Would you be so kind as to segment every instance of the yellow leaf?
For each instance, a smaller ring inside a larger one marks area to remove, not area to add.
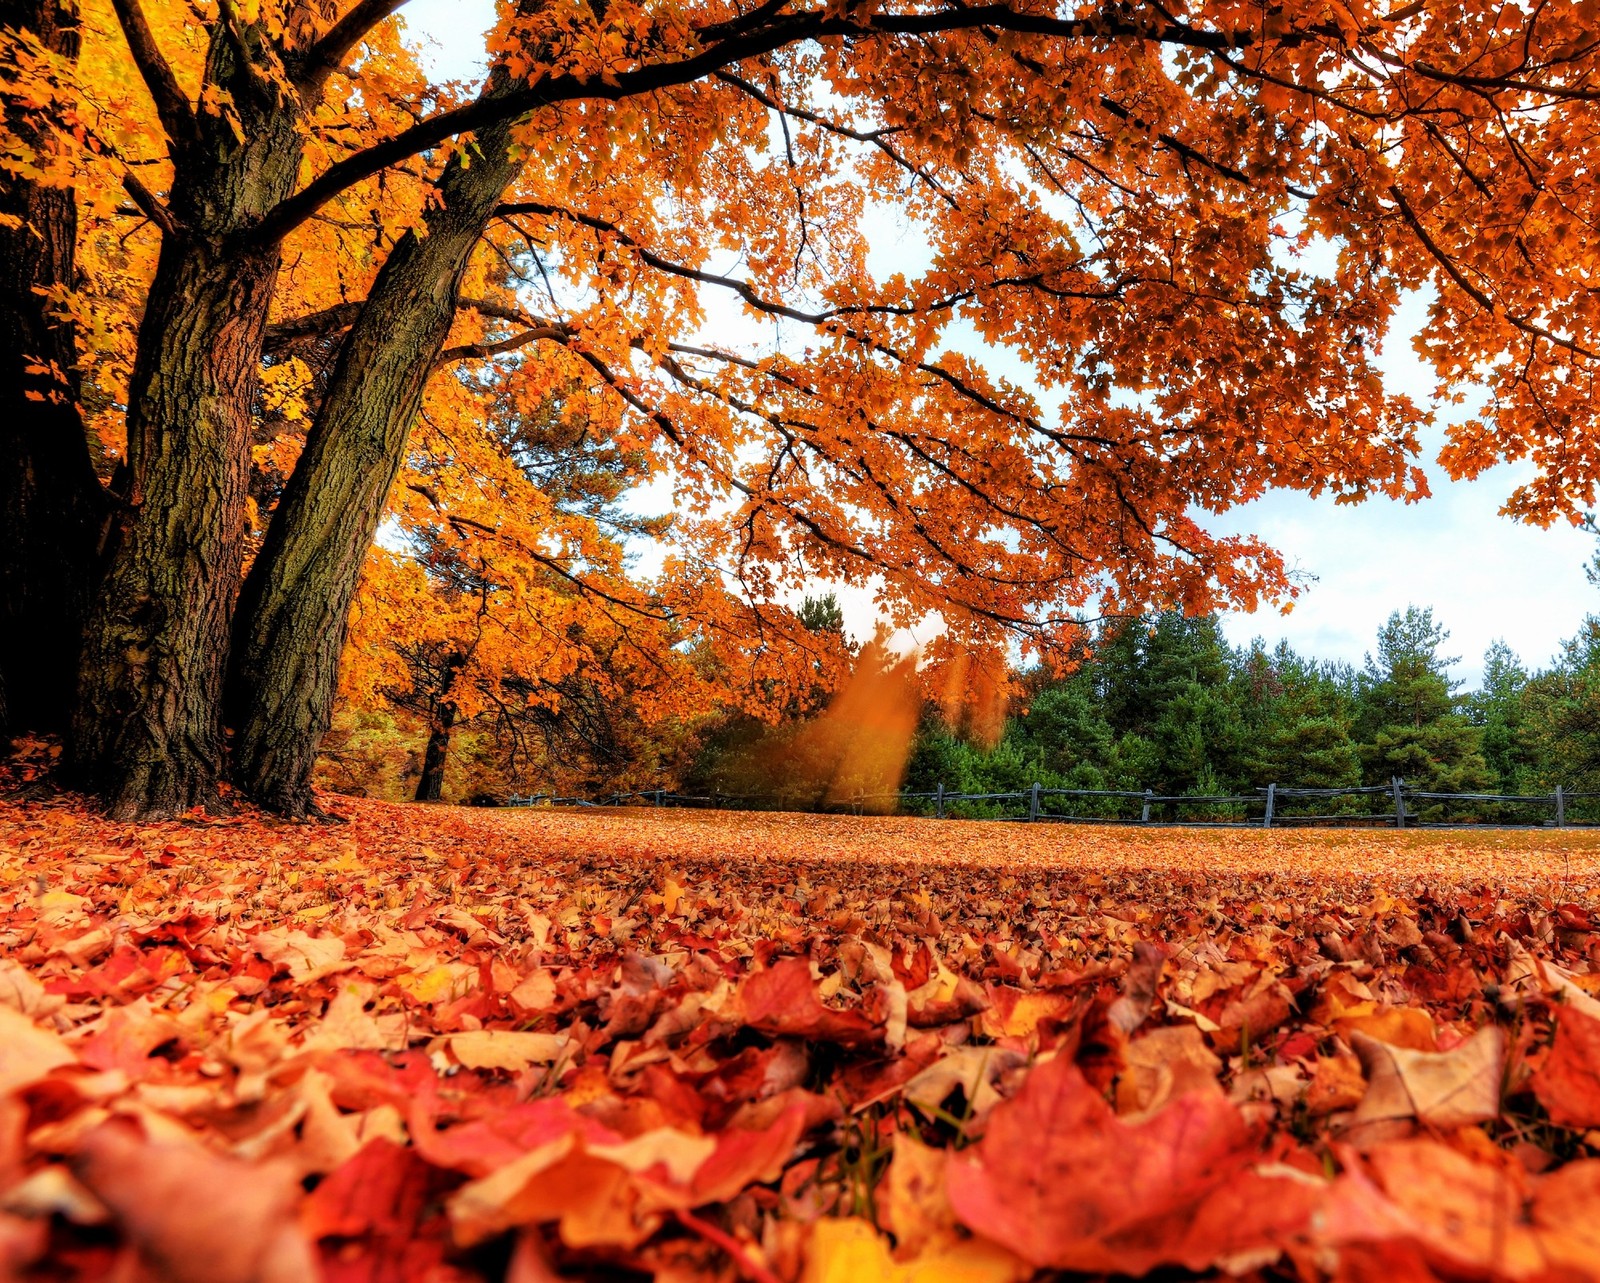
[[[871,1224],[861,1219],[831,1219],[818,1221],[812,1230],[803,1283],[1011,1283],[1032,1275],[1033,1269],[996,1244],[974,1239],[949,1241],[906,1262],[894,1261],[888,1246]]]
[[[451,1034],[447,1039],[452,1054],[463,1067],[471,1069],[497,1069],[518,1073],[533,1064],[550,1063],[558,1058],[568,1045],[569,1039],[562,1035],[502,1030],[478,1030]]]

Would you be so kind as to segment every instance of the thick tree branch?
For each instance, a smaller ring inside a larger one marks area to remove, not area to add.
[[[322,337],[347,328],[354,323],[365,305],[365,300],[335,304],[324,309],[274,323],[269,326],[264,339],[263,350],[267,355],[273,355],[298,340]]]
[[[553,340],[565,342],[570,336],[568,328],[561,325],[552,324],[535,327],[495,342],[466,344],[442,350],[434,363],[435,370],[446,364],[461,360],[484,359],[507,353],[541,340]]]
[[[361,0],[306,51],[301,61],[296,81],[302,100],[308,104],[320,98],[323,86],[329,76],[341,69],[350,52],[368,33],[402,7],[408,0]]]
[[[123,186],[140,211],[165,234],[171,236],[176,235],[180,229],[178,222],[168,206],[151,192],[136,175],[129,172],[123,176]]]
[[[262,350],[272,356],[299,340],[326,337],[352,326],[368,302],[364,299],[339,303],[323,309],[273,323],[267,330]],[[516,307],[490,299],[473,297],[462,297],[457,300],[457,308],[475,311],[482,315],[508,321],[529,328],[536,328],[544,324]]]
[[[1254,30],[1235,33],[1208,31],[1169,21],[1132,20],[1117,11],[1083,19],[1060,19],[1047,14],[1019,12],[1002,3],[913,14],[875,14],[859,17],[818,9],[777,17],[765,26],[725,38],[687,57],[594,76],[549,75],[512,92],[475,101],[426,119],[399,134],[337,162],[267,215],[256,228],[262,240],[280,240],[344,189],[451,137],[522,116],[547,105],[578,100],[615,101],[692,83],[734,64],[801,42],[825,39],[878,39],[895,36],[922,36],[984,28],[1065,39],[1106,38],[1138,39],[1220,52],[1247,47],[1259,41]],[[1325,34],[1320,28],[1277,38],[1278,45],[1293,43]]]
[[[193,108],[156,41],[138,0],[111,0],[134,62],[153,100],[160,120],[170,141],[181,146],[194,142],[198,132]]]

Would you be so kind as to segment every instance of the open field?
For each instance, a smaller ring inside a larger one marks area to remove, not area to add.
[[[1600,885],[1600,830],[1362,830],[1171,828],[1106,825],[723,812],[638,807],[600,810],[512,810],[475,813],[472,826],[505,849],[576,853],[598,849],[623,859],[729,862],[752,858],[931,868],[954,866],[1079,875],[1169,870],[1183,877],[1206,873],[1317,879],[1425,880],[1442,885],[1468,885],[1480,881],[1547,889],[1552,879]]]
[[[118,827],[73,802],[0,803],[0,1278],[95,1278],[119,1268],[186,1283],[342,1279],[538,1280],[561,1277],[784,1280],[1018,1280],[1059,1270],[1139,1275],[1169,1267],[1281,1277],[1600,1278],[1600,931],[1600,833],[1169,830],[667,811],[496,812],[330,800],[347,825],[285,825],[254,817]]]

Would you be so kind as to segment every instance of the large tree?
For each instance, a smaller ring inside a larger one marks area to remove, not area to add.
[[[99,152],[162,240],[141,296],[116,494],[119,517],[87,629],[69,758],[118,814],[165,813],[211,799],[222,763],[222,691],[230,654],[241,786],[275,807],[302,810],[350,592],[424,387],[458,324],[478,349],[536,346],[541,361],[603,390],[701,517],[681,524],[759,603],[811,573],[879,582],[889,617],[905,623],[937,607],[955,636],[980,641],[1007,631],[1047,648],[1077,607],[1252,605],[1289,589],[1281,561],[1253,540],[1212,536],[1194,519],[1284,485],[1357,497],[1420,494],[1414,406],[1385,393],[1371,359],[1402,289],[1434,284],[1440,300],[1419,343],[1441,376],[1492,383],[1491,410],[1454,430],[1446,461],[1460,474],[1527,453],[1541,466],[1515,505],[1532,518],[1577,512],[1593,494],[1593,307],[1585,253],[1596,50],[1580,3],[1513,16],[1486,8],[1119,6],[735,3],[507,6],[490,38],[494,73],[474,99],[419,82],[392,37],[397,0],[288,0],[153,18],[134,0],[113,0],[122,49],[141,76],[161,155]],[[370,233],[364,297],[340,286],[333,371],[236,616],[251,519],[250,466],[272,315],[313,258]],[[461,321],[459,286],[476,246],[504,258],[519,241],[540,272],[530,286]],[[926,267],[878,280],[861,229],[865,203],[894,205],[927,240]],[[718,342],[701,334],[706,292],[728,291],[764,342]],[[983,349],[1010,349],[1033,388],[985,368]]]
[[[80,46],[76,6],[71,0],[2,0],[0,26],[8,41],[0,51],[0,84],[32,87],[31,95],[8,92],[4,109],[5,181],[0,184],[0,686],[0,725],[61,731],[76,682],[79,640],[93,590],[93,563],[108,505],[97,477],[81,415],[76,328],[71,311],[78,229],[77,209],[71,190],[69,149],[55,128],[71,115],[70,86]]]

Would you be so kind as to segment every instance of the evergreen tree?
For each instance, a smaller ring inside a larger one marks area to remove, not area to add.
[[[1574,637],[1567,639],[1551,668],[1531,676],[1520,689],[1517,712],[1517,749],[1529,762],[1528,772],[1532,788],[1548,792],[1558,785],[1572,792],[1600,792],[1600,618],[1588,616]],[[1595,818],[1585,813],[1587,806],[1578,806],[1580,818]]]
[[[801,625],[810,632],[835,634],[842,642],[844,636],[844,621],[842,609],[835,593],[830,591],[820,596],[806,595],[797,614]]]
[[[1064,679],[1047,683],[1035,691],[1017,725],[1017,733],[1036,750],[1041,764],[1054,773],[1079,779],[1102,777],[1116,741],[1097,687],[1097,671],[1091,662]],[[1094,784],[1076,784],[1072,787],[1102,787]]]
[[[1528,704],[1526,693],[1530,677],[1517,656],[1502,639],[1491,644],[1484,657],[1484,674],[1481,687],[1467,699],[1468,716],[1481,732],[1484,757],[1495,777],[1497,791],[1513,794],[1536,790],[1538,770],[1537,753],[1525,726]]]
[[[1457,710],[1456,684],[1448,677],[1447,668],[1457,660],[1439,654],[1449,634],[1434,618],[1432,610],[1408,606],[1404,612],[1394,612],[1379,631],[1376,659],[1369,654],[1361,677],[1357,722],[1367,782],[1382,783],[1399,776],[1414,786],[1433,792],[1469,792],[1489,789],[1494,781],[1483,755],[1481,731]]]
[[[1337,675],[1301,657],[1283,641],[1269,654],[1259,641],[1240,658],[1240,705],[1248,740],[1243,759],[1246,775],[1256,783],[1273,782],[1292,787],[1324,788],[1347,787],[1360,783],[1361,761],[1351,734],[1351,702]]]
[[[1127,622],[1104,639],[1097,663],[1109,727],[1118,738],[1139,737],[1118,755],[1116,772],[1127,786],[1151,787],[1169,793],[1193,792],[1203,775],[1241,787],[1243,732],[1232,698],[1233,656],[1215,616],[1188,617],[1176,612],[1165,612],[1152,619]],[[1142,780],[1127,779],[1135,771],[1143,773]]]

